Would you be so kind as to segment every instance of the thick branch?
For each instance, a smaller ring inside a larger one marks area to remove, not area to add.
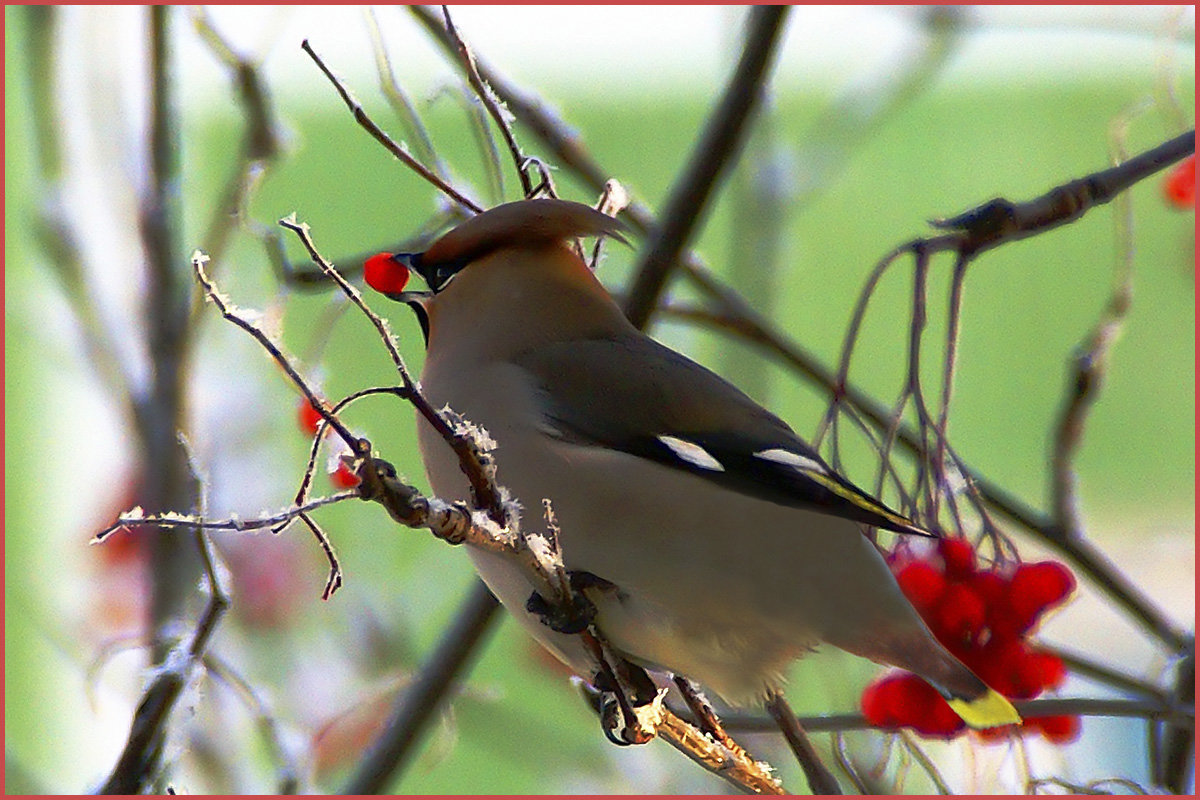
[[[765,77],[787,14],[787,6],[755,6],[750,9],[748,27],[741,58],[720,102],[707,122],[687,164],[673,189],[659,218],[660,222],[643,251],[624,305],[625,314],[635,326],[643,327],[648,320],[679,256],[698,227],[712,193],[721,175],[737,156],[765,86]]]
[[[416,680],[398,698],[389,722],[343,789],[345,795],[386,794],[392,777],[407,764],[430,721],[445,704],[457,685],[463,681],[477,651],[494,627],[499,604],[487,588],[476,579],[450,628],[445,631],[439,644],[418,672]]]

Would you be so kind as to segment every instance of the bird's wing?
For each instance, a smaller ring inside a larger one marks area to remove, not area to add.
[[[726,488],[783,505],[818,510],[896,532],[932,535],[837,474],[786,424],[728,382],[693,361],[638,333],[607,339],[581,340],[543,345],[518,357],[515,363],[530,374],[539,389],[543,427],[549,435],[569,442],[614,449],[692,473]]]

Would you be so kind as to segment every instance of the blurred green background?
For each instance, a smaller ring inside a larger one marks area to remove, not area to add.
[[[851,309],[873,263],[898,244],[929,232],[927,220],[956,213],[996,195],[1023,200],[1109,163],[1109,131],[1134,109],[1124,146],[1133,153],[1173,136],[1194,114],[1193,46],[1137,31],[1102,40],[1124,59],[1115,70],[1101,47],[1086,64],[967,81],[956,77],[954,60],[868,129],[823,130],[836,103],[869,117],[873,86],[862,88],[863,105],[847,104],[850,88],[826,76],[814,84],[782,74],[762,124],[694,246],[709,266],[733,280],[795,339],[834,364]],[[132,465],[119,408],[83,362],[76,328],[30,232],[40,192],[32,159],[32,109],[19,11],[6,10],[5,616],[6,754],[9,790],[79,792],[98,782],[116,758],[142,678],[143,653],[125,650],[88,672],[105,644],[137,629],[111,610],[107,593],[137,592],[137,583],[115,589],[88,537],[122,509]],[[329,603],[319,602],[323,561],[303,530],[225,543],[262,586],[284,582],[282,612],[256,617],[238,599],[214,646],[261,692],[302,757],[318,763],[317,790],[333,791],[366,742],[362,733],[436,641],[472,574],[464,556],[419,533],[395,529],[375,507],[345,504],[319,514],[339,550],[348,583]],[[1133,189],[1135,299],[1078,458],[1082,512],[1089,531],[1180,626],[1194,620],[1194,213],[1168,207],[1157,177]],[[1111,207],[1069,227],[989,253],[972,265],[966,292],[952,428],[958,452],[978,471],[1036,507],[1045,506],[1050,431],[1064,393],[1069,356],[1096,322],[1110,292],[1118,256]],[[465,689],[394,791],[407,793],[670,792],[724,791],[723,786],[662,744],[617,751],[601,739],[594,717],[564,676],[506,621],[481,656]],[[432,192],[357,128],[332,91],[286,42],[286,64],[314,73],[274,98],[289,135],[286,155],[258,185],[246,217],[267,225],[294,210],[330,258],[393,246],[432,210]],[[295,394],[248,338],[209,313],[203,319],[190,395],[197,447],[211,476],[213,515],[282,507],[295,489],[309,444],[294,426]],[[647,206],[658,208],[724,80],[713,66],[714,80],[638,92],[636,73],[608,91],[560,80],[545,93],[601,164]],[[363,319],[349,313],[327,335],[317,322],[332,303],[326,294],[282,294],[259,243],[244,234],[213,270],[238,305],[266,309],[291,352],[310,357],[313,342],[327,339],[318,368],[329,397],[392,381],[390,364]],[[270,786],[270,764],[249,716],[223,685],[201,684],[176,720],[186,731],[170,747],[179,791],[260,791]],[[223,83],[184,107],[183,201],[187,251],[199,246],[234,162],[241,123]],[[696,328],[664,322],[654,332],[699,360],[735,377],[804,435],[814,432],[826,397],[743,345]],[[850,376],[888,403],[901,386],[911,289],[911,264],[892,269],[873,302]],[[1042,635],[1147,675],[1163,663],[1151,646],[1088,588]],[[1135,725],[1089,720],[1082,741],[1040,763],[1084,779],[1116,773],[1144,780],[1143,732]],[[824,653],[796,668],[791,698],[801,713],[852,711],[875,666]],[[451,98],[425,102],[452,71],[443,63],[441,78],[408,88],[421,103],[440,155],[473,185],[482,186],[478,148]],[[418,485],[424,485],[407,408],[386,399],[367,399],[344,416]],[[783,204],[784,224],[777,267],[733,272],[746,247],[739,213],[767,196]],[[143,290],[128,254],[114,247],[94,260],[97,284],[125,286],[127,303]],[[411,368],[421,364],[420,334],[406,309],[372,298],[373,307],[391,316]],[[950,262],[931,270],[929,353],[943,336]],[[397,129],[371,78],[358,77],[354,91],[385,128]],[[633,254],[610,247],[600,277],[619,289]],[[750,737],[751,750],[783,765],[784,780],[799,780],[772,740]],[[590,202],[592,194],[558,171],[561,195]],[[870,482],[873,465],[861,457],[848,465],[859,482]],[[137,159],[110,167],[136,185]],[[719,65],[731,64],[732,52],[706,43]]]

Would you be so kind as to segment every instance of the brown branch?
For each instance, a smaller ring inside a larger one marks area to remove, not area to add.
[[[765,706],[801,765],[809,785],[812,794],[827,795],[839,795],[843,793],[834,776],[824,765],[796,716],[792,711],[782,693],[774,692],[765,700]]]
[[[1135,698],[1047,698],[1014,702],[1014,706],[1024,719],[1062,715],[1171,721],[1187,728],[1194,728],[1195,710],[1191,705],[1166,698],[1139,697]],[[817,733],[876,729],[860,713],[796,716],[805,730]],[[740,712],[724,714],[722,721],[727,730],[746,733],[776,732],[779,724],[772,716]],[[690,715],[681,715],[693,722]]]
[[[373,52],[383,94],[404,125],[411,134],[417,151],[417,157],[426,163],[431,164],[434,171],[445,181],[450,182],[450,169],[438,155],[428,131],[407,94],[396,80],[390,57],[382,40],[375,7],[369,7],[366,14]]]
[[[205,250],[214,261],[220,261],[232,235],[239,225],[253,188],[263,176],[268,166],[277,159],[282,149],[278,123],[272,108],[270,93],[261,76],[258,61],[237,54],[233,47],[213,26],[203,7],[194,7],[191,11],[193,27],[214,55],[230,73],[234,86],[234,94],[241,107],[245,127],[236,161],[201,241]],[[194,295],[190,313],[193,318],[200,313],[203,303],[202,296]]]
[[[478,507],[485,508],[497,524],[507,524],[511,519],[510,509],[505,506],[495,482],[495,470],[490,458],[468,425],[451,423],[443,413],[434,409],[417,387],[408,370],[386,323],[368,307],[357,289],[347,282],[317,250],[311,238],[307,225],[287,218],[279,223],[296,233],[314,261],[341,289],[372,323],[389,353],[408,395],[407,399],[436,432],[447,442],[455,453],[469,482],[474,500]],[[364,455],[363,448],[346,439],[358,456]]]
[[[706,736],[690,723],[685,721],[668,710],[664,709],[663,720],[658,729],[658,733],[675,748],[699,765],[744,792],[776,795],[785,793],[779,782],[763,769],[762,765],[745,755],[733,752]]]
[[[688,161],[672,190],[656,227],[635,268],[634,276],[623,307],[626,315],[638,328],[645,326],[680,254],[699,225],[709,200],[723,172],[738,157],[741,143],[753,119],[760,95],[765,91],[766,74],[787,15],[788,6],[755,6],[750,8],[747,30],[740,60],[718,104],[707,121]]]
[[[362,107],[345,86],[332,72],[310,46],[308,41],[304,40],[301,46],[331,82],[357,122],[392,154],[396,158],[465,209],[478,214],[482,209],[470,199],[460,193],[410,154],[404,146],[396,143],[380,128],[371,120]]]
[[[203,660],[211,639],[230,604],[229,595],[220,580],[211,543],[205,533],[195,525],[189,525],[199,553],[209,597],[206,607],[186,647],[180,645],[174,648],[177,658],[167,654],[161,659],[157,675],[145,692],[134,714],[129,735],[116,765],[98,792],[102,794],[140,794],[150,786],[156,775],[163,755],[169,719],[181,694],[191,679],[194,667]]]
[[[183,393],[187,371],[191,330],[188,311],[192,291],[180,245],[182,223],[180,209],[180,147],[170,26],[172,8],[159,6],[149,8],[150,92],[149,170],[146,195],[142,198],[139,225],[146,252],[147,300],[144,311],[145,336],[150,362],[151,383],[146,394],[135,394],[132,400],[141,453],[143,502],[153,510],[193,508],[197,499],[190,489],[185,457],[176,436],[183,426]],[[149,547],[151,636],[157,637],[164,626],[182,617],[201,570],[192,542],[172,537],[151,537]],[[160,664],[171,648],[164,642],[153,644],[153,660]]]
[[[445,28],[453,39],[465,73],[472,88],[499,131],[509,151],[521,183],[524,197],[532,197],[533,187],[526,171],[526,157],[522,152],[493,92],[479,73],[472,50],[459,34],[453,22],[448,6],[442,6]]]
[[[952,246],[957,252],[972,257],[1002,244],[1033,236],[1075,221],[1091,209],[1108,202],[1133,185],[1193,153],[1195,149],[1195,133],[1193,129],[1116,166],[1061,185],[1030,201],[1018,202],[997,198],[949,219],[932,221],[934,227],[955,232]]]

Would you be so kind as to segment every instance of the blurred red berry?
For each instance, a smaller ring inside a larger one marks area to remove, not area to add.
[[[1010,579],[994,569],[987,569],[976,573],[968,583],[985,607],[985,626],[990,629],[992,637],[1013,637],[1019,633],[1018,624],[1013,618],[1013,613],[1009,603]]]
[[[1031,678],[1036,678],[1041,690],[1052,690],[1060,688],[1065,681],[1067,676],[1065,664],[1060,657],[1046,651],[1034,649],[1028,654],[1026,668]]]
[[[128,563],[138,562],[147,554],[147,533],[142,525],[126,525],[115,530],[107,537],[95,549],[104,565],[113,566]]]
[[[349,489],[358,486],[361,481],[359,477],[343,462],[339,461],[337,468],[330,475],[331,483],[338,488]]]
[[[1033,627],[1045,610],[1064,601],[1075,589],[1076,583],[1072,573],[1063,565],[1056,562],[1022,563],[1014,573],[1010,584],[1009,602],[1019,630],[1023,632]]]
[[[942,558],[945,565],[944,571],[946,576],[953,579],[961,579],[970,577],[974,574],[976,558],[974,550],[969,542],[961,538],[945,538],[938,541],[938,551]]]
[[[380,253],[368,258],[364,264],[364,280],[372,289],[383,294],[393,294],[402,292],[409,278],[409,270],[394,259],[391,253]]]
[[[896,580],[904,594],[917,610],[923,614],[933,608],[945,590],[946,582],[941,572],[926,562],[915,561],[903,567],[896,576]]]
[[[1196,164],[1194,154],[1177,165],[1168,173],[1164,185],[1164,194],[1169,204],[1177,208],[1195,208],[1195,182]]]
[[[899,708],[901,701],[900,696],[904,691],[903,685],[906,678],[911,677],[903,673],[893,672],[870,684],[864,691],[861,697],[861,705],[864,716],[871,725],[882,728],[894,728],[900,726],[903,722]]]
[[[298,420],[301,430],[309,436],[315,435],[323,418],[320,411],[311,403],[305,398],[301,398],[298,408]]]
[[[1060,715],[1025,719],[1024,730],[1038,731],[1049,741],[1056,744],[1067,744],[1077,739],[1082,729],[1078,717]]]
[[[928,619],[932,629],[939,639],[950,641],[960,641],[972,639],[982,628],[986,615],[986,609],[978,594],[964,583],[952,583],[946,587],[938,602],[937,607]]]
[[[313,579],[321,573],[314,569],[314,554],[301,545],[296,537],[255,537],[225,541],[221,547],[232,578],[233,613],[243,624],[256,629],[282,628],[304,617],[304,606],[314,602]]]
[[[903,726],[911,727],[923,735],[931,737],[951,737],[965,728],[964,724],[939,694],[923,680],[909,673],[891,673],[871,684],[863,693],[861,702],[864,715],[871,724],[877,727],[893,729]]]

